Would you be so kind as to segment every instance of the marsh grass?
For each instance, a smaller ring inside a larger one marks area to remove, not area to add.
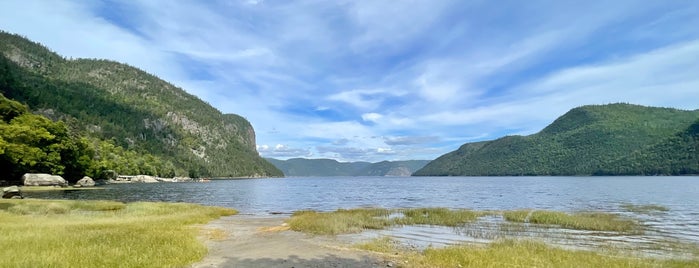
[[[386,209],[370,208],[365,208],[361,209],[354,209],[346,210],[342,209],[332,212],[298,211],[292,214],[292,216],[287,222],[291,230],[304,232],[314,234],[328,234],[332,235],[348,233],[357,233],[367,229],[382,229],[391,225],[391,221],[388,218],[390,211]]]
[[[366,242],[361,243],[354,245],[359,249],[383,253],[393,253],[397,252],[401,250],[398,245],[399,243],[395,241],[389,237],[383,236],[384,237],[379,237]]]
[[[629,212],[640,213],[648,214],[656,212],[664,212],[669,211],[669,208],[660,205],[650,204],[644,205],[640,205],[630,204],[626,203],[619,206],[624,210]]]
[[[398,225],[414,225],[419,224],[449,226],[456,226],[474,221],[486,213],[467,210],[452,210],[444,208],[434,208],[402,209],[392,210],[377,208],[361,208],[346,210],[342,209],[332,212],[299,211],[295,212],[287,222],[292,230],[314,234],[331,235],[350,233],[357,233],[367,229],[382,229]],[[388,217],[393,214],[401,214],[403,217]]]
[[[416,208],[414,209],[403,209],[397,210],[405,216],[402,218],[396,218],[393,224],[406,225],[413,225],[418,224],[433,225],[448,226],[452,227],[461,225],[474,221],[480,217],[485,215],[486,213],[469,210],[452,210],[445,208]]]
[[[191,224],[204,223],[224,215],[234,215],[236,211],[229,209],[191,204],[171,203],[147,203],[143,202],[123,204],[119,202],[103,201],[27,200],[0,200],[0,249],[0,257],[3,267],[177,267],[184,266],[202,258],[206,253],[206,248],[196,238],[199,231]]]
[[[410,267],[613,267],[699,267],[699,260],[676,260],[645,258],[636,258],[606,254],[602,252],[571,250],[549,246],[542,242],[527,240],[502,240],[485,245],[462,245],[443,248],[429,248],[421,253],[406,255]]]
[[[521,210],[517,211],[509,211],[503,212],[503,216],[507,221],[514,222],[526,222],[540,224],[555,225],[569,229],[600,231],[610,231],[628,233],[637,233],[642,231],[641,225],[630,219],[623,218],[615,214],[600,212],[582,212],[570,214],[565,212],[538,210],[533,211],[529,210]]]

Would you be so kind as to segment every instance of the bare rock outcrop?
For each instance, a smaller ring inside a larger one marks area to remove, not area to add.
[[[28,186],[59,186],[63,187],[68,185],[67,181],[63,178],[61,176],[41,173],[27,173],[22,176],[21,181],[23,185]]]

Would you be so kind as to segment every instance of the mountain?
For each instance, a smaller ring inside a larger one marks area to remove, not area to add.
[[[439,157],[414,174],[416,176],[489,176],[534,175],[662,175],[699,174],[697,127],[699,116],[699,110],[687,111],[668,108],[647,107],[628,104],[609,104],[584,106],[572,109],[538,133],[527,136],[507,136],[495,140],[464,144],[457,150]]]
[[[246,119],[234,114],[223,114],[202,100],[167,82],[131,66],[107,60],[82,59],[68,60],[40,45],[17,35],[0,32],[0,92],[6,97],[27,105],[33,112],[57,121],[63,121],[78,134],[86,136],[94,153],[95,160],[102,170],[111,169],[123,174],[147,173],[163,176],[255,177],[282,176],[282,172],[260,157],[256,151],[254,129]]]
[[[412,173],[426,165],[430,161],[424,160],[392,161],[384,161],[376,163],[364,162],[340,162],[330,159],[313,159],[295,158],[286,160],[282,160],[267,158],[267,160],[281,170],[287,176],[410,176]]]
[[[267,158],[267,160],[283,172],[285,176],[351,176],[372,164],[368,162],[341,162],[331,159],[313,159],[295,158],[286,160],[282,160]]]

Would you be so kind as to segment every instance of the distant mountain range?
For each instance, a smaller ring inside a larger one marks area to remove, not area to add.
[[[384,161],[375,163],[365,162],[340,162],[330,159],[312,159],[296,158],[285,160],[281,160],[270,158],[265,159],[284,172],[284,176],[409,176],[417,170],[425,166],[430,161],[426,160],[390,161]]]
[[[162,176],[255,177],[282,176],[281,172],[258,155],[255,144],[255,133],[250,123],[243,117],[233,114],[224,114],[200,99],[171,84],[141,70],[118,62],[94,59],[66,59],[43,46],[20,36],[0,31],[0,93],[9,99],[6,103],[14,105],[10,100],[19,102],[28,107],[32,113],[66,124],[71,133],[68,137],[80,137],[76,142],[85,149],[80,164],[85,173],[98,176],[101,171],[113,170],[121,174],[141,174]],[[46,150],[46,141],[30,144],[15,136],[8,136],[10,149],[26,146],[37,152],[37,161],[32,162],[17,160],[23,158],[17,155],[0,154],[0,164],[6,176],[18,179],[17,174],[23,172],[63,172],[58,162],[67,160]],[[3,123],[20,130],[23,123],[8,117]],[[20,155],[28,150],[16,150]],[[22,112],[24,108],[17,108],[17,113]]]
[[[583,175],[672,175],[699,174],[699,110],[687,111],[668,108],[647,107],[628,104],[610,104],[585,106],[573,109],[557,119],[551,124],[538,133],[527,136],[507,136],[495,140],[470,143],[464,144],[457,150],[441,156],[413,174],[417,176],[456,176]]]

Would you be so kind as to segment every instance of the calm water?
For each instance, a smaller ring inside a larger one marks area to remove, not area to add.
[[[122,184],[104,186],[105,190],[71,191],[58,191],[38,193],[27,193],[27,197],[61,199],[107,199],[125,201],[154,201],[187,202],[236,208],[241,214],[266,215],[273,213],[290,213],[297,210],[307,209],[329,211],[341,208],[373,207],[394,208],[429,207],[466,208],[480,210],[543,209],[569,211],[591,210],[618,213],[639,219],[649,228],[648,237],[631,237],[642,242],[661,240],[669,238],[699,243],[699,177],[385,177],[316,177],[306,178],[223,180],[201,183]],[[424,236],[431,243],[450,243],[457,239],[450,235],[440,241],[439,229],[424,229],[428,227],[409,227],[401,236]],[[625,212],[619,206],[628,203],[637,205],[654,204],[669,208],[668,212],[658,212],[651,215]],[[480,238],[472,233],[465,236],[472,240]],[[487,236],[488,230],[484,230],[480,235]],[[499,219],[487,219],[496,223]],[[460,230],[450,230],[451,234]]]
[[[316,177],[310,178],[253,179],[243,180],[218,180],[206,183],[117,184],[104,186],[105,190],[26,193],[30,197],[60,199],[105,199],[127,201],[154,201],[189,202],[235,208],[245,214],[267,214],[271,212],[290,213],[297,210],[308,209],[327,211],[342,208],[371,207],[397,208],[416,207],[441,207],[502,210],[523,208],[548,209],[571,211],[591,209],[595,210],[616,211],[621,203],[645,204],[657,204],[665,206],[676,212],[697,218],[699,210],[699,177],[385,177]]]

